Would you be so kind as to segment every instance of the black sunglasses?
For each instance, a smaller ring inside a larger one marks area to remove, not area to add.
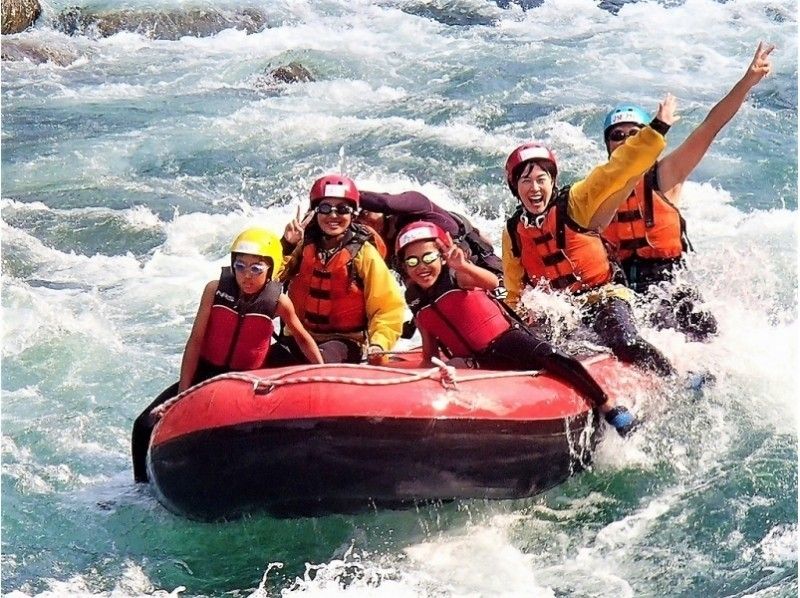
[[[339,204],[335,206],[329,203],[320,203],[316,208],[316,212],[320,214],[327,215],[335,212],[338,215],[350,215],[358,211],[353,206],[346,204]]]
[[[436,251],[430,251],[425,253],[421,257],[415,256],[409,256],[404,258],[404,262],[408,268],[414,268],[421,263],[427,265],[431,264],[441,257],[440,253]]]
[[[610,132],[609,137],[609,141],[619,142],[624,140],[635,135],[642,129],[638,128],[634,128],[627,131],[620,129],[616,129]]]

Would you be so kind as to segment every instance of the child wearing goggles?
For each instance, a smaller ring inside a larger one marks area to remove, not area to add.
[[[217,375],[232,371],[248,371],[266,367],[267,356],[272,352],[273,319],[278,317],[293,335],[305,361],[312,363],[323,363],[323,358],[317,345],[298,317],[292,302],[282,291],[282,285],[277,279],[276,270],[282,263],[282,250],[278,237],[264,229],[250,228],[238,235],[231,247],[231,268],[223,268],[219,279],[207,282],[183,355],[179,381],[165,390],[139,415],[134,424],[132,436],[132,453],[135,482],[148,482],[145,460],[152,431],[166,401],[193,385]]]
[[[398,235],[397,254],[403,265],[407,285],[406,300],[422,339],[424,363],[431,364],[431,358],[443,352],[446,356],[475,362],[478,367],[497,370],[521,370],[544,369],[572,386],[586,397],[604,416],[620,435],[626,436],[637,425],[634,417],[624,406],[616,406],[581,363],[565,354],[538,336],[489,293],[499,285],[495,274],[470,262],[448,234],[432,223],[418,222],[408,226]]]

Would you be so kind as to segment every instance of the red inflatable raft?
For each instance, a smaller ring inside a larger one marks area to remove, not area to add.
[[[170,402],[153,433],[148,454],[148,475],[160,501],[173,512],[195,519],[214,520],[234,518],[250,512],[265,511],[277,516],[304,516],[358,511],[365,508],[406,506],[421,501],[467,498],[505,499],[529,497],[557,485],[588,464],[597,439],[598,417],[589,404],[570,386],[537,372],[498,372],[459,369],[452,385],[438,369],[418,369],[408,358],[389,367],[361,365],[326,365],[300,366],[223,375],[197,385]],[[610,357],[602,354],[583,361],[587,368],[612,396],[627,398],[641,381],[641,375]]]

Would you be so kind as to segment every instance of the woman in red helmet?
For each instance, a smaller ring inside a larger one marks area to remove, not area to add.
[[[530,143],[518,147],[508,157],[505,168],[508,186],[521,205],[507,222],[502,241],[505,285],[508,291],[507,303],[517,309],[524,285],[541,285],[553,291],[563,291],[573,298],[581,310],[585,322],[592,327],[620,360],[636,364],[664,375],[673,375],[674,369],[665,356],[638,334],[630,304],[632,293],[618,279],[619,269],[610,258],[598,231],[604,228],[630,193],[636,180],[651,167],[665,146],[664,134],[678,118],[674,113],[676,105],[675,98],[667,93],[654,119],[611,155],[607,163],[594,169],[586,178],[570,186],[558,189],[556,185],[558,171],[556,158],[550,149],[540,144]]]
[[[497,287],[498,279],[495,274],[469,261],[463,250],[454,243],[450,235],[433,223],[421,221],[409,224],[398,234],[395,245],[396,254],[405,273],[407,287],[406,298],[422,338],[424,361],[428,363],[443,350],[448,357],[472,360],[480,367],[498,370],[517,370],[544,369],[572,385],[603,413],[606,420],[624,437],[636,424],[632,414],[623,406],[616,407],[603,390],[579,361],[564,354],[534,333],[488,292]]]
[[[283,278],[288,281],[288,294],[296,307],[299,318],[317,342],[326,363],[343,362],[357,363],[362,359],[365,348],[371,363],[381,363],[383,353],[391,349],[401,333],[405,310],[405,303],[398,283],[388,268],[376,246],[380,241],[369,228],[355,223],[354,218],[359,209],[359,192],[353,180],[338,174],[330,174],[316,180],[310,191],[310,203],[314,216],[305,227],[296,220],[288,224],[283,239],[284,251],[291,250],[292,257],[286,267]],[[287,339],[288,350],[275,354],[274,363],[289,363],[299,356],[291,339]]]

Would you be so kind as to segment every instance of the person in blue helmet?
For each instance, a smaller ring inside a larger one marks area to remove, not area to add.
[[[701,307],[702,299],[696,288],[686,283],[675,284],[674,275],[685,266],[683,255],[691,246],[686,235],[686,226],[680,211],[680,202],[683,185],[704,156],[719,131],[732,119],[743,103],[749,91],[771,71],[770,55],[775,46],[760,42],[745,74],[711,110],[706,117],[678,147],[660,160],[637,182],[631,195],[618,209],[611,223],[601,232],[623,269],[630,287],[648,298],[658,283],[668,283],[659,291],[651,318],[653,325],[680,330],[691,340],[704,341],[717,333],[717,321],[711,312]],[[626,139],[647,125],[652,120],[648,112],[636,105],[622,104],[609,111],[604,120],[604,139],[609,155],[623,145]]]

